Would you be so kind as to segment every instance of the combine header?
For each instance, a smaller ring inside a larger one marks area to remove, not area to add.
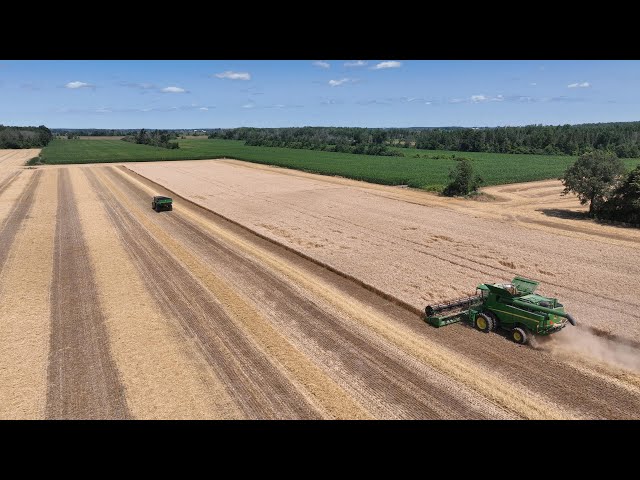
[[[462,321],[467,321],[481,331],[488,332],[501,328],[510,331],[512,339],[518,344],[526,344],[531,335],[548,335],[564,328],[568,322],[575,326],[576,322],[564,309],[563,305],[554,298],[545,297],[534,294],[539,282],[521,277],[515,277],[511,283],[499,284],[481,284],[477,286],[476,295],[440,304],[425,307],[426,321],[434,326],[439,327]]]

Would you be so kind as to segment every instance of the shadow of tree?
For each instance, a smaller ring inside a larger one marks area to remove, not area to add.
[[[540,212],[547,216],[558,218],[567,219],[588,221],[603,225],[614,226],[620,228],[640,228],[636,225],[622,222],[612,221],[589,217],[588,212],[579,212],[563,209],[551,208],[549,209],[536,209],[536,211]]]
[[[583,220],[594,220],[588,216],[588,212],[578,212],[570,210],[554,208],[550,208],[548,209],[535,209],[547,216],[558,218],[568,219]]]

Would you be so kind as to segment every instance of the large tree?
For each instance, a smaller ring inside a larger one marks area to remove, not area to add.
[[[627,175],[627,176],[619,185],[611,197],[604,205],[604,212],[607,217],[612,219],[636,224],[640,224],[640,164]]]
[[[462,158],[457,161],[457,165],[450,171],[449,176],[451,181],[444,189],[443,194],[446,196],[467,195],[472,192],[476,191],[483,182],[483,180],[478,176],[474,174],[472,164],[470,160],[466,158]]]
[[[625,172],[624,164],[614,153],[595,150],[581,155],[576,162],[567,169],[561,179],[564,186],[562,194],[575,193],[583,205],[589,202],[589,215],[594,216],[615,188],[616,183]]]

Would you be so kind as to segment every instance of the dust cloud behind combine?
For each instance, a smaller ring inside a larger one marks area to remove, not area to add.
[[[555,356],[560,358],[577,361],[588,361],[615,367],[635,373],[640,373],[640,350],[637,345],[633,345],[623,340],[609,338],[599,335],[588,329],[582,328],[571,329],[565,328],[564,330],[546,339],[538,341],[539,348],[549,352]]]

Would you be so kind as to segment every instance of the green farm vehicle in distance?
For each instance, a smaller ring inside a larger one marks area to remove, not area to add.
[[[575,326],[576,322],[564,309],[557,299],[534,294],[539,282],[521,277],[515,277],[511,283],[481,284],[477,286],[476,295],[425,307],[426,321],[436,328],[465,320],[482,332],[489,332],[501,328],[509,331],[513,340],[520,344],[526,344],[533,335],[548,335],[559,331],[569,323]]]
[[[170,197],[160,196],[154,196],[152,202],[152,209],[158,212],[165,210],[172,211],[172,200]]]

